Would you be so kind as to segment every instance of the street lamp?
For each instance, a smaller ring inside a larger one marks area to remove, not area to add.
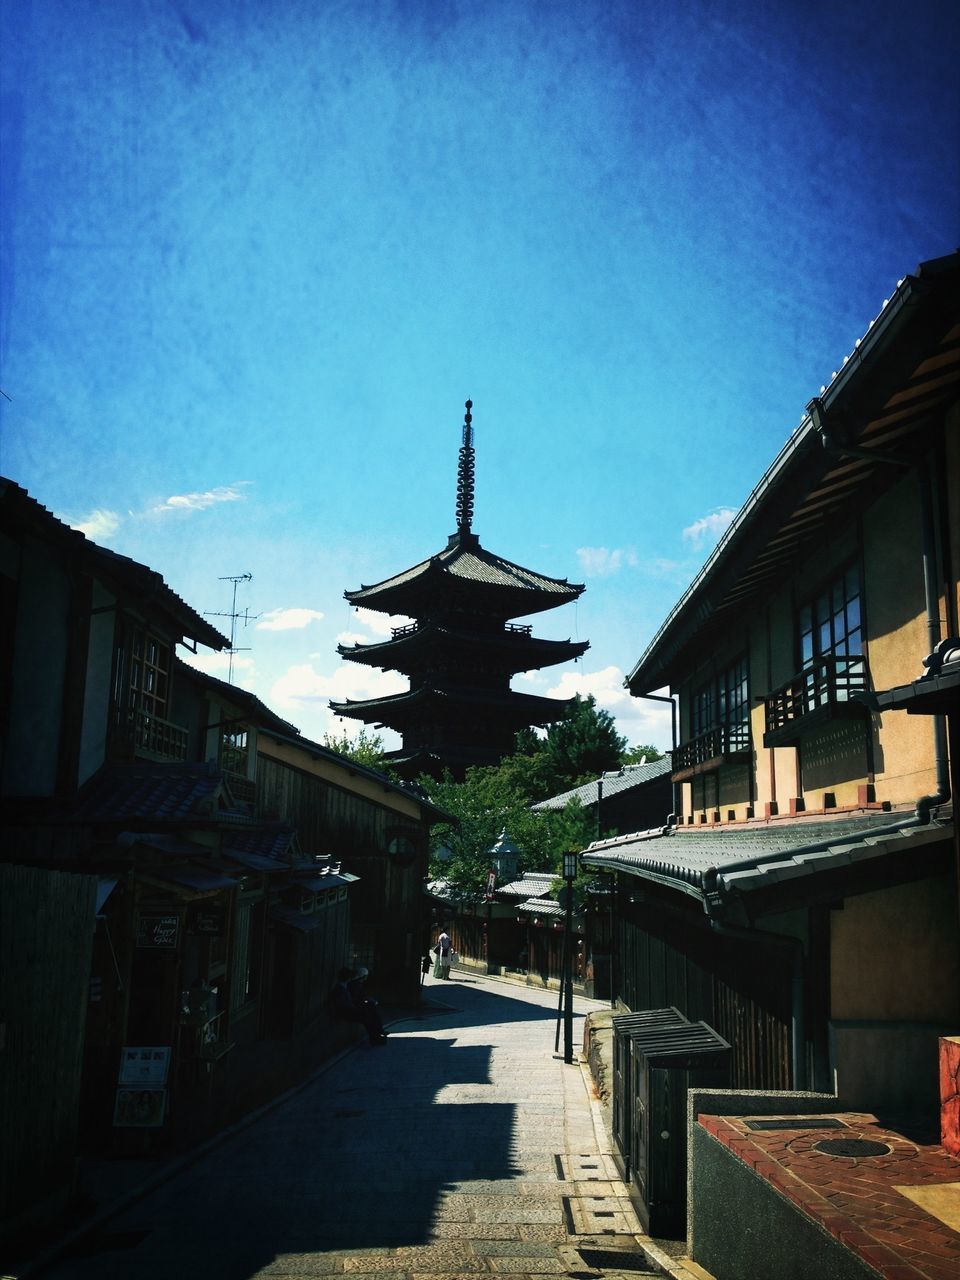
[[[563,855],[563,876],[565,883],[565,925],[564,948],[565,961],[563,979],[564,1001],[564,1064],[572,1064],[573,1060],[572,970],[573,966],[572,928],[573,882],[577,875],[579,856],[578,851],[566,851]]]

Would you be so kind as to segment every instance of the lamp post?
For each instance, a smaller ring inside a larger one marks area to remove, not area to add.
[[[563,978],[564,1000],[564,1064],[573,1064],[573,1029],[572,984],[573,951],[572,938],[573,882],[577,874],[579,855],[577,851],[568,851],[563,854],[563,876],[565,883],[566,898],[565,909],[565,961]]]

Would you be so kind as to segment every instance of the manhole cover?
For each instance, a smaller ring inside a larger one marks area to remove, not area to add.
[[[650,1263],[645,1254],[637,1250],[625,1251],[583,1248],[577,1250],[586,1265],[597,1270],[614,1271],[627,1271],[653,1274]]]
[[[861,1158],[885,1155],[890,1153],[891,1148],[884,1143],[863,1139],[842,1138],[838,1139],[826,1139],[814,1144],[814,1149],[828,1155],[850,1158]]]

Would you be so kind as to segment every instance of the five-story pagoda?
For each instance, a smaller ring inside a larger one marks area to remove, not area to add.
[[[391,696],[329,704],[336,714],[395,729],[402,735],[403,747],[386,758],[409,779],[425,772],[438,776],[446,767],[459,779],[469,765],[495,764],[513,750],[516,731],[532,725],[543,726],[562,718],[571,702],[515,692],[510,686],[510,676],[577,658],[588,648],[588,643],[536,638],[531,627],[509,621],[574,601],[585,587],[535,573],[485,550],[472,530],[475,466],[471,406],[468,399],[459,456],[456,512],[457,528],[444,550],[411,568],[377,584],[344,593],[352,605],[416,620],[395,629],[387,642],[337,647],[344,659],[399,672],[409,677],[410,691]]]

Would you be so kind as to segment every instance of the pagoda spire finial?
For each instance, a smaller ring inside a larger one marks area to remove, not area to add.
[[[465,403],[465,410],[462,443],[459,453],[457,488],[456,515],[458,534],[470,534],[473,516],[474,498],[475,458],[473,444],[472,411],[472,402],[469,398]]]

